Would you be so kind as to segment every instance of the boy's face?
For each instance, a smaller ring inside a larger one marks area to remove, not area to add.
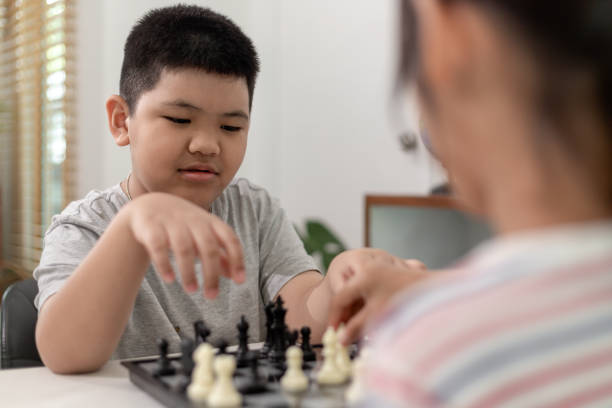
[[[241,164],[246,150],[249,121],[249,97],[246,79],[219,75],[195,69],[163,70],[155,88],[141,95],[134,111],[126,120],[127,134],[131,146],[132,172],[130,191],[132,197],[148,192],[165,192],[182,197],[207,209],[232,180]]]

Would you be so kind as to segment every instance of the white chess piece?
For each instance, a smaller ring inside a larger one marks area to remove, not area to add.
[[[236,363],[234,357],[230,355],[219,355],[214,360],[214,371],[216,375],[216,380],[207,399],[207,403],[209,407],[220,408],[229,408],[240,407],[242,404],[242,395],[235,390],[233,383],[233,374],[236,367]]]
[[[364,396],[364,384],[363,377],[365,366],[364,360],[365,360],[363,356],[359,356],[354,360],[353,365],[353,379],[350,385],[345,392],[345,401],[351,405],[358,403]]]
[[[323,337],[323,353],[324,359],[323,364],[317,375],[317,382],[322,385],[339,385],[346,381],[346,375],[337,366],[336,362],[337,358],[336,353],[336,342],[337,344],[336,334],[333,328],[329,327],[326,331]]]
[[[296,346],[292,346],[287,349],[286,355],[287,365],[288,367],[286,372],[281,379],[281,386],[286,392],[293,393],[299,393],[307,390],[309,384],[308,379],[302,370],[302,360],[303,354],[301,349]]]
[[[352,363],[350,359],[348,348],[341,343],[339,339],[344,335],[345,329],[344,324],[341,324],[338,329],[337,333],[336,356],[336,364],[339,370],[343,372],[346,378],[351,377],[352,373]]]
[[[193,401],[198,402],[206,402],[214,382],[214,379],[212,367],[214,351],[211,345],[207,343],[201,343],[193,354],[195,365],[192,377],[192,381],[187,390],[188,397]]]

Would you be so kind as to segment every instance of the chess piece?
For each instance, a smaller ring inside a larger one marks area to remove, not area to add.
[[[191,377],[194,366],[193,356],[194,346],[194,342],[189,338],[184,337],[181,341],[181,352],[180,363],[181,365],[180,372],[182,375],[175,388],[181,392],[185,392],[187,388],[191,382]]]
[[[248,334],[249,324],[246,320],[245,316],[243,314],[240,321],[237,325],[239,346],[237,352],[236,358],[238,367],[246,367],[249,362],[249,356],[250,354],[248,346]]]
[[[297,330],[292,330],[294,331],[289,331],[287,335],[287,342],[288,347],[291,346],[295,346],[297,342],[299,335]]]
[[[187,338],[183,338],[181,341],[181,372],[185,377],[190,378],[194,367],[193,355],[194,349],[194,343],[191,339]]]
[[[207,339],[211,333],[210,329],[207,327],[203,320],[199,320],[195,322],[194,322],[195,344],[196,346],[200,344],[200,343],[207,342]]]
[[[317,375],[317,382],[321,385],[338,385],[343,383],[346,379],[345,375],[337,366],[336,362],[337,358],[336,353],[336,345],[337,343],[336,334],[333,328],[329,327],[326,331],[323,337],[323,353],[324,359],[323,364]]]
[[[364,379],[365,369],[365,362],[367,357],[367,353],[368,352],[364,353],[365,349],[353,362],[353,378],[351,383],[345,392],[345,398],[346,402],[350,405],[356,405],[364,397],[365,393]]]
[[[287,349],[286,358],[288,368],[287,370],[281,379],[281,386],[283,390],[289,393],[300,393],[306,391],[308,387],[308,379],[302,370],[302,350],[296,346],[291,346]]]
[[[307,326],[305,326],[300,329],[302,339],[301,342],[301,347],[303,354],[303,361],[316,361],[316,355],[311,346],[310,341],[311,329]]]
[[[347,378],[352,375],[352,365],[347,347],[342,344],[339,339],[344,335],[345,329],[344,324],[341,324],[338,330],[336,338],[337,338],[336,349],[336,364],[341,372],[342,371]]]
[[[230,355],[219,355],[214,360],[214,371],[216,378],[216,380],[211,390],[207,400],[208,407],[219,408],[241,407],[242,402],[242,397],[240,393],[238,393],[234,387],[232,379],[236,365],[234,357]]]
[[[168,352],[168,344],[167,340],[162,338],[158,341],[158,345],[160,352],[157,368],[153,371],[155,376],[162,376],[171,375],[175,374],[175,370],[172,366],[167,356]]]
[[[285,322],[285,316],[287,311],[283,306],[283,299],[279,296],[276,301],[273,311],[272,336],[272,347],[268,355],[271,362],[276,365],[282,365],[284,361],[287,345],[286,332],[287,330]]]
[[[227,351],[228,343],[225,339],[221,339],[218,344],[217,347],[217,355],[221,355],[228,354]]]
[[[212,366],[214,354],[214,351],[211,345],[207,343],[201,343],[193,354],[193,359],[195,362],[195,367],[192,378],[192,382],[187,388],[187,394],[190,399],[195,402],[202,403],[206,402],[207,398],[211,391],[214,381]]]
[[[266,305],[264,310],[265,310],[266,321],[265,326],[266,324],[266,336],[264,344],[260,351],[260,355],[266,357],[271,349],[272,345],[272,335],[273,313],[274,303],[271,302]]]

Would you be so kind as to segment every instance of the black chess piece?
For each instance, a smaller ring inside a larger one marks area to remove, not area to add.
[[[236,363],[238,367],[246,367],[249,363],[249,358],[250,354],[248,346],[248,334],[249,324],[243,314],[240,321],[237,325],[238,335],[238,342],[239,344],[236,356]]]
[[[288,342],[288,346],[292,346],[296,345],[299,335],[297,330],[292,330],[294,331],[289,331],[287,335]]]
[[[267,357],[269,352],[272,347],[272,338],[273,334],[272,330],[273,318],[273,313],[274,303],[270,302],[264,308],[266,320],[266,336],[264,344],[260,350],[260,355]]]
[[[154,376],[164,376],[176,374],[175,373],[176,370],[172,366],[167,356],[168,352],[168,344],[167,340],[162,338],[158,342],[158,346],[160,351],[160,355],[158,361],[157,360],[158,365],[154,371]]]
[[[285,359],[285,352],[287,348],[287,340],[286,335],[287,329],[285,321],[285,318],[287,310],[283,306],[283,299],[279,296],[273,309],[272,338],[272,347],[268,355],[269,360],[274,364],[278,365],[283,363]]]
[[[194,342],[190,339],[185,337],[181,341],[181,371],[183,375],[190,378],[194,367],[193,353],[195,348]]]
[[[207,339],[211,333],[210,329],[207,327],[203,320],[197,320],[194,324],[195,342],[195,346],[207,341]]]
[[[179,391],[184,392],[187,388],[191,381],[191,376],[194,368],[194,364],[193,355],[195,345],[193,341],[189,338],[184,337],[181,341],[181,369],[180,369],[182,376],[177,385]]]
[[[221,355],[228,354],[227,350],[226,350],[228,346],[228,342],[224,339],[221,339],[218,344],[217,347],[217,355]]]
[[[311,346],[310,341],[311,329],[307,326],[305,326],[300,329],[302,339],[301,343],[301,347],[303,354],[303,361],[316,361],[316,355]]]
[[[268,391],[268,384],[266,379],[260,373],[258,367],[258,360],[257,356],[251,353],[248,359],[248,364],[250,367],[250,374],[248,378],[237,387],[239,391],[243,394],[251,394],[260,393]]]

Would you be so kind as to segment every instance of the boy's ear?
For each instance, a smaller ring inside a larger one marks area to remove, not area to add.
[[[129,145],[128,128],[129,108],[127,103],[120,95],[113,95],[106,101],[106,108],[109,127],[115,141],[118,146],[124,146]]]

